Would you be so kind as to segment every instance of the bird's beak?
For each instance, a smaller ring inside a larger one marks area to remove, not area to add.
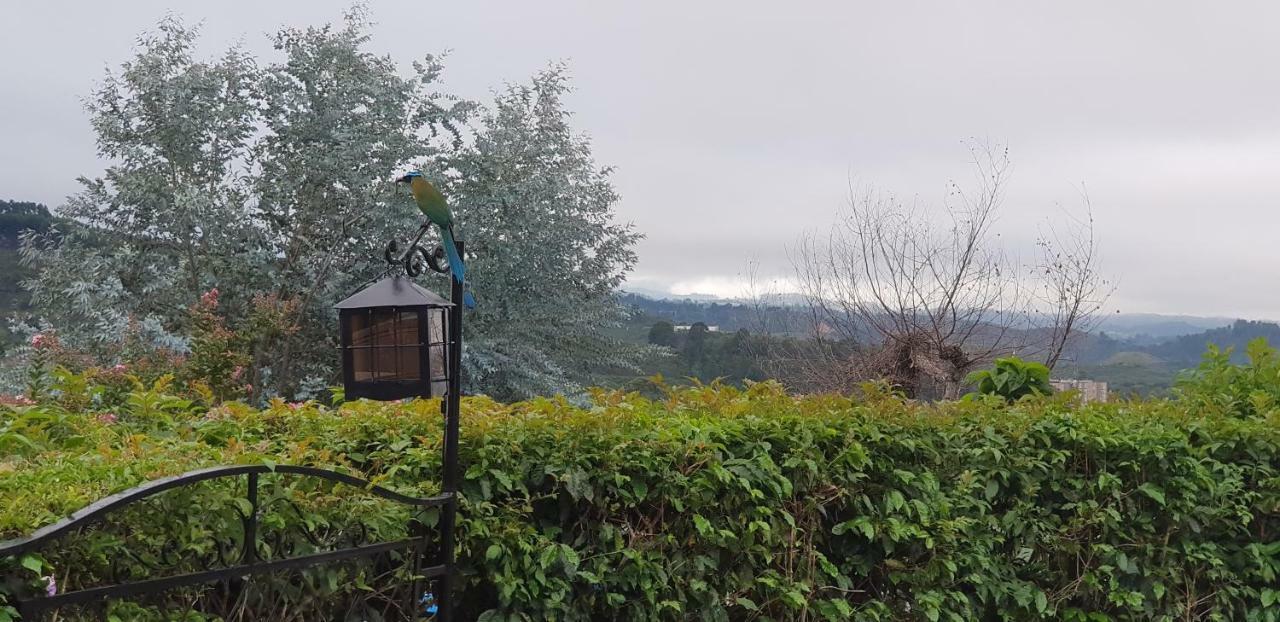
[[[410,179],[408,175],[406,175],[396,179],[396,183],[409,183]]]

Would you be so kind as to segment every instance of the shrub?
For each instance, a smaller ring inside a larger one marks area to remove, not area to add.
[[[1000,397],[1009,402],[1015,401],[1029,395],[1041,396],[1052,393],[1052,388],[1049,382],[1050,371],[1048,367],[1038,362],[1025,361],[1016,357],[996,358],[992,370],[980,370],[972,373],[966,378],[966,382],[977,385],[976,395],[991,395]]]
[[[1095,620],[1278,619],[1277,574],[1280,570],[1280,418],[1270,412],[1247,418],[1170,401],[1128,402],[1080,406],[1056,397],[1031,398],[1007,405],[976,401],[923,406],[871,388],[857,399],[831,396],[792,397],[770,382],[739,390],[718,386],[671,389],[660,399],[600,391],[587,409],[553,398],[503,405],[481,398],[464,399],[462,452],[465,480],[459,537],[466,589],[462,619],[503,620],[919,620],[1030,619]],[[357,401],[334,408],[276,402],[261,411],[233,403],[193,414],[178,403],[161,407],[155,395],[130,399],[114,423],[54,405],[0,407],[2,429],[21,429],[29,443],[15,442],[0,467],[0,536],[28,532],[109,493],[149,479],[208,465],[268,461],[346,468],[406,493],[433,494],[439,477],[440,420],[437,402],[379,403]],[[91,542],[75,541],[61,558],[40,561],[57,577],[98,572]],[[326,492],[303,497],[307,520],[335,520],[353,513],[349,496]],[[401,518],[362,506],[358,516],[390,535]],[[149,543],[189,523],[155,520],[143,523]],[[321,592],[334,599],[359,588],[352,581]],[[212,501],[185,500],[212,509],[225,490],[203,490]]]
[[[1242,417],[1265,416],[1280,405],[1280,355],[1263,337],[1250,342],[1246,348],[1247,365],[1236,365],[1231,362],[1232,348],[1223,349],[1211,344],[1198,367],[1184,374],[1178,379],[1174,390],[1181,402],[1196,410],[1235,414]]]

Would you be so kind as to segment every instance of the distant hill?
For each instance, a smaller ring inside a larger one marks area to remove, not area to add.
[[[757,322],[756,310],[748,305],[720,300],[660,299],[634,293],[623,293],[620,298],[623,304],[634,309],[651,318],[665,320],[675,324],[689,325],[699,322],[718,327],[722,331],[735,331],[742,328],[753,329]]]
[[[629,295],[633,295],[656,301],[685,301],[708,302],[730,302],[729,300],[710,294],[703,294],[695,293],[683,295],[679,295],[654,289],[634,286],[628,286],[623,289],[623,294]]]
[[[1229,325],[1236,320],[1231,318],[1176,315],[1165,315],[1145,313],[1107,315],[1103,317],[1096,329],[1116,337],[1144,341],[1157,341],[1170,338],[1194,334]]]
[[[9,320],[14,314],[27,310],[29,303],[29,294],[21,288],[20,282],[30,277],[30,272],[20,264],[18,252],[20,234],[27,230],[46,231],[54,221],[54,217],[44,204],[28,202],[0,201],[0,355],[14,343],[9,330]]]
[[[1145,349],[1149,353],[1168,363],[1191,366],[1199,362],[1208,345],[1214,344],[1222,348],[1233,348],[1232,359],[1238,362],[1245,362],[1245,348],[1249,342],[1260,337],[1267,339],[1270,344],[1280,347],[1280,324],[1257,321],[1237,320],[1230,325],[1190,335],[1184,335]]]
[[[1117,365],[1144,366],[1157,365],[1163,362],[1157,357],[1149,353],[1137,351],[1126,351],[1119,352],[1106,359],[1103,363],[1105,365]]]
[[[1111,315],[1105,318],[1096,331],[1077,340],[1055,370],[1055,376],[1106,381],[1117,395],[1167,393],[1179,372],[1198,365],[1209,343],[1233,348],[1233,359],[1243,363],[1245,345],[1259,336],[1280,348],[1280,324],[1215,317],[1140,313]],[[740,301],[655,298],[633,293],[623,294],[623,301],[637,311],[635,320],[640,323],[662,321],[686,325],[702,322],[728,332],[744,329],[757,333],[762,325],[803,327],[807,318],[803,307],[786,305],[761,308]],[[774,335],[802,336],[797,332],[771,330]],[[637,338],[644,328],[636,327]]]

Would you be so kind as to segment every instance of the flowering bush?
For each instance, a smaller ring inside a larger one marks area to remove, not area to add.
[[[296,330],[296,304],[264,296],[253,299],[253,309],[242,327],[230,327],[220,312],[217,288],[207,291],[189,311],[192,337],[188,353],[159,349],[141,337],[141,329],[133,322],[119,342],[99,352],[87,353],[64,347],[53,332],[34,334],[30,341],[25,395],[0,400],[52,401],[69,410],[111,411],[120,407],[132,392],[163,384],[166,391],[212,406],[227,400],[261,401],[263,397],[256,389],[271,372],[269,352],[280,339]]]
[[[255,384],[261,386],[270,356],[269,352],[281,342],[282,338],[297,331],[296,319],[298,307],[296,303],[265,296],[256,297],[246,325],[237,330],[229,326],[219,312],[219,291],[215,288],[205,293],[189,312],[193,334],[190,355],[180,369],[176,378],[214,401],[237,399],[256,400]]]

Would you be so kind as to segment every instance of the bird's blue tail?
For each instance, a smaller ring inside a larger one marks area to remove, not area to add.
[[[456,245],[451,228],[442,228],[442,241],[447,257],[451,274],[454,280],[465,287],[465,266],[461,257],[458,253]],[[470,309],[476,306],[475,299],[469,291],[464,291],[463,303],[466,308]]]

